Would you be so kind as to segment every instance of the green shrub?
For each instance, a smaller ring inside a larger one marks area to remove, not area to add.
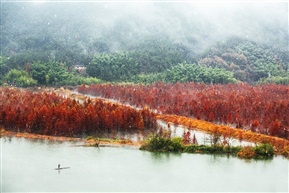
[[[180,152],[193,153],[216,154],[228,154],[238,156],[242,158],[251,159],[251,158],[260,159],[268,159],[273,157],[274,153],[273,146],[269,144],[264,144],[254,147],[249,146],[247,147],[243,147],[239,146],[235,147],[225,147],[221,145],[211,145],[213,146],[205,145],[194,145],[196,144],[188,145],[183,145],[182,138],[178,137],[175,137],[171,139],[158,136],[159,135],[151,135],[144,145],[139,149],[155,152]]]
[[[208,153],[218,154],[225,153],[224,149],[222,145],[214,145],[212,146],[208,146],[209,153],[208,151]]]
[[[236,154],[243,148],[240,146],[235,146],[237,147],[233,146],[229,147],[230,146],[226,146],[225,148],[224,146],[224,150],[226,153],[230,153],[234,155],[238,155]]]
[[[175,137],[171,139],[169,143],[168,150],[171,152],[178,152],[183,151],[184,147],[182,143],[182,138],[178,137]]]
[[[259,159],[265,159],[272,158],[274,154],[274,150],[272,145],[268,144],[263,144],[258,146],[257,146],[253,149],[255,153],[254,156],[254,158]]]
[[[70,81],[68,83],[69,85],[73,85],[73,86],[85,84],[86,85],[97,84],[102,83],[104,82],[100,79],[92,77],[85,77],[79,76],[76,76],[72,77]]]
[[[184,152],[191,153],[197,153],[195,152],[199,151],[199,146],[197,145],[189,145],[184,147]]]
[[[173,139],[164,138],[157,135],[153,135],[145,142],[147,143],[140,148],[142,150],[146,150],[156,152],[179,152],[183,150],[182,139],[178,137],[174,137]]]
[[[209,146],[205,145],[201,145],[199,146],[198,147],[198,151],[202,153],[216,154],[220,154],[225,153],[224,148],[223,150],[223,146],[219,145]]]
[[[262,79],[259,80],[258,83],[268,83],[281,84],[288,85],[289,83],[289,75],[285,76],[275,76]]]
[[[156,151],[163,151],[164,147],[166,147],[167,143],[168,143],[168,139],[162,138],[157,135],[151,135],[146,142],[145,145],[144,145],[140,148],[141,150]]]
[[[26,71],[22,71],[14,69],[12,69],[6,74],[5,79],[7,82],[8,83],[14,85],[18,87],[28,87],[37,85],[37,81],[32,78]]]
[[[53,61],[48,61],[50,62],[44,63],[35,62],[30,65],[30,74],[34,80],[35,79],[41,85],[64,85],[68,83],[71,79],[73,75],[66,70],[67,68],[66,64]]]

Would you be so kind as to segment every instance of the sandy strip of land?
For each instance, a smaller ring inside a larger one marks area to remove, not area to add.
[[[96,143],[99,143],[99,146],[129,146],[140,147],[141,143],[139,142],[134,142],[130,140],[125,140],[101,139],[101,138],[98,140],[91,139],[87,140],[83,138],[77,138],[58,136],[52,136],[36,134],[7,131],[3,129],[1,131],[1,136],[4,137],[15,137],[19,138],[36,139],[49,140],[53,141],[72,142],[78,142],[82,143],[82,146],[88,146],[86,147],[95,146]]]

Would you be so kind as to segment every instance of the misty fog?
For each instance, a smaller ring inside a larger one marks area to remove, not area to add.
[[[35,37],[55,39],[61,42],[62,46],[75,46],[81,48],[82,52],[86,53],[89,46],[94,40],[101,40],[109,43],[110,51],[117,51],[123,49],[128,49],[152,37],[157,37],[169,40],[174,43],[183,45],[190,49],[193,53],[199,53],[214,43],[225,41],[231,37],[239,37],[268,44],[281,49],[287,49],[288,41],[288,3],[284,2],[217,2],[208,1],[198,2],[155,2],[151,1],[129,2],[113,2],[49,1],[2,1],[1,6],[1,22],[2,32],[1,45],[5,47],[2,54],[10,54],[18,51],[19,41]]]

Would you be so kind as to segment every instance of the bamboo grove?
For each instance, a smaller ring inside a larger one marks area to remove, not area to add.
[[[166,84],[160,82],[149,85],[99,84],[88,87],[83,85],[78,87],[78,92],[118,100],[122,103],[128,103],[137,107],[149,107],[156,110],[162,114],[171,114],[203,120],[215,123],[229,125],[241,129],[259,133],[288,139],[289,135],[289,86],[271,84],[251,86],[247,83],[231,84],[224,85],[216,84],[207,85],[202,83],[198,84],[194,83],[186,83]]]
[[[57,136],[79,137],[85,135],[93,135],[97,133],[111,133],[121,131],[142,131],[146,129],[152,129],[156,127],[156,122],[155,115],[147,109],[138,110],[125,106],[109,102],[106,102],[100,99],[93,99],[85,98],[81,101],[56,95],[54,92],[49,93],[45,92],[39,92],[35,93],[19,89],[11,88],[0,88],[0,126],[3,126],[7,130]]]

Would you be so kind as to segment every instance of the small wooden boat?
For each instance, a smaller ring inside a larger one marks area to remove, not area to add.
[[[62,168],[58,167],[60,168],[55,168],[55,170],[56,170],[69,169],[71,167],[60,167]]]
[[[58,168],[55,168],[55,170],[70,169],[69,168],[71,167],[60,167],[60,164],[58,164]]]

